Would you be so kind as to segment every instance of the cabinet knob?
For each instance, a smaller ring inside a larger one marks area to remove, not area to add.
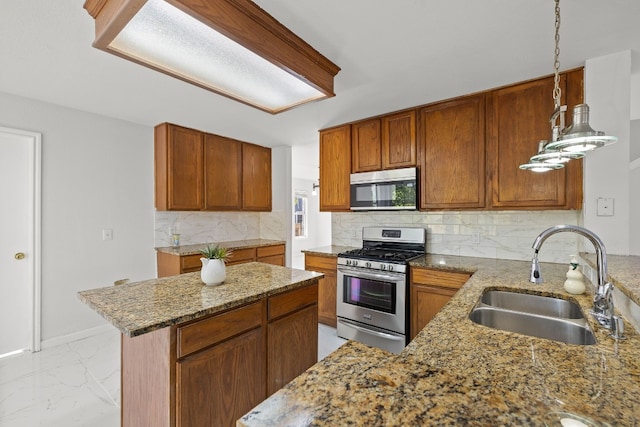
[[[17,260],[21,260],[25,258],[25,254],[21,252],[19,252],[15,254],[14,257]]]

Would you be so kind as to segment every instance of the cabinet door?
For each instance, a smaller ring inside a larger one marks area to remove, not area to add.
[[[381,149],[381,123],[380,119],[374,119],[363,122],[356,123],[352,125],[352,173],[382,170]]]
[[[243,165],[242,170],[242,204],[244,210],[261,211],[271,211],[272,207],[271,165],[271,149],[269,148],[247,143],[242,143],[242,161]]]
[[[451,272],[429,269],[412,267],[410,270],[410,339],[413,339],[435,316],[450,299],[466,282],[469,278],[470,274],[458,272]]]
[[[315,304],[272,322],[268,326],[268,395],[272,394],[317,362],[318,342],[318,317],[317,306]]]
[[[337,257],[324,257],[305,254],[305,270],[323,273],[325,277],[319,280],[318,289],[318,321],[329,326],[336,327],[337,323],[337,316],[336,312],[337,300]]]
[[[403,168],[416,166],[416,118],[414,110],[382,117],[382,165],[383,169]]]
[[[256,329],[180,360],[177,364],[176,377],[176,415],[178,427],[186,427],[235,426],[238,419],[266,398],[262,330]]]
[[[429,209],[481,208],[485,206],[485,102],[484,95],[467,97],[422,108],[419,112],[419,142],[422,167],[420,171],[421,181],[421,192],[420,209]]]
[[[411,325],[410,340],[412,340],[435,316],[457,291],[456,289],[435,287],[411,284]]]
[[[554,84],[554,78],[550,77],[493,91],[488,103],[487,140],[491,195],[490,199],[492,207],[503,208],[568,208],[566,189],[567,183],[567,168],[542,173],[520,170],[517,166],[528,162],[529,158],[537,152],[539,140],[549,140],[551,136],[549,118],[554,109],[552,95]],[[563,75],[560,86],[564,96],[566,92],[566,79]]]
[[[345,125],[341,127],[320,131],[320,186],[319,190],[320,194],[320,211],[350,211],[350,184],[351,162],[351,125]]]
[[[198,131],[165,123],[155,127],[155,160],[156,210],[201,210],[203,206],[203,148],[204,134]]]
[[[242,206],[242,142],[211,134],[206,134],[204,146],[204,160],[205,176],[204,180],[205,210],[219,211],[228,210],[240,210]]]

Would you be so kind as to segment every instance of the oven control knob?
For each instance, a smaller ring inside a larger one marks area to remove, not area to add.
[[[387,266],[384,264],[380,264],[380,269],[384,271],[385,270],[387,269]]]
[[[351,265],[351,260],[346,259],[348,260],[346,260],[346,265]]]
[[[357,260],[353,260],[352,263],[353,266],[357,266],[358,265],[358,261]]]
[[[393,265],[389,265],[388,268],[389,271],[393,271],[394,269]]]
[[[365,267],[370,268],[371,268],[371,264],[370,262],[366,262],[365,265]]]

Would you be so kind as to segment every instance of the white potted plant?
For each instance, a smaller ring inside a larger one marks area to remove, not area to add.
[[[200,259],[202,263],[201,275],[201,279],[206,285],[213,286],[222,284],[226,278],[226,273],[225,262],[232,252],[226,248],[218,245],[215,246],[209,245],[200,252],[204,256]]]

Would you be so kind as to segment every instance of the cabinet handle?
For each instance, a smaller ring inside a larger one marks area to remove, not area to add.
[[[21,252],[19,252],[15,254],[14,257],[17,260],[21,260],[25,258],[25,254]]]

